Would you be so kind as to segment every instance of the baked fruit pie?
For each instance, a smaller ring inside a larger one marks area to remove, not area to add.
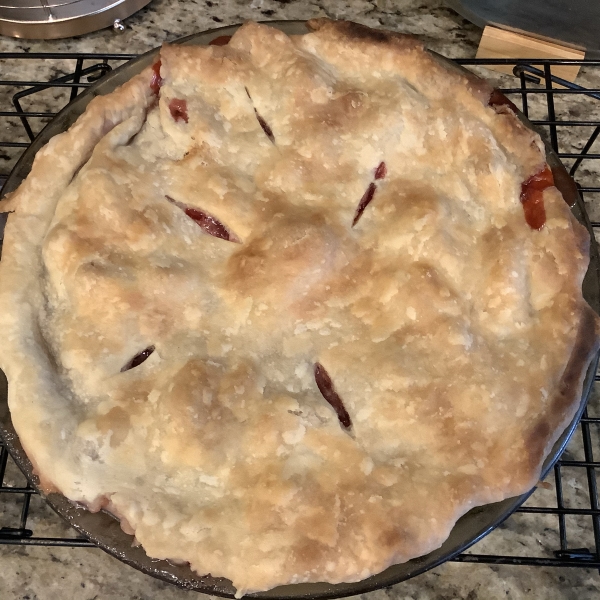
[[[247,22],[231,39],[214,46],[163,46],[159,61],[110,95],[93,99],[83,117],[39,152],[28,179],[1,206],[9,215],[0,270],[1,365],[8,377],[11,417],[46,492],[56,490],[93,510],[108,509],[153,557],[188,562],[197,573],[229,578],[240,594],[304,581],[356,581],[441,546],[457,519],[471,508],[526,492],[538,482],[542,461],[579,406],[583,378],[597,344],[597,317],[582,298],[581,285],[588,261],[588,236],[556,189],[540,137],[520,122],[509,103],[482,81],[446,65],[409,37],[321,19],[308,22],[310,34],[291,37],[267,26]]]

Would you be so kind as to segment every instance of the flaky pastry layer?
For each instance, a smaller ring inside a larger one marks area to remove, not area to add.
[[[93,100],[78,122],[39,151],[29,177],[1,206],[9,215],[0,270],[0,362],[9,380],[9,400],[14,426],[44,485],[96,510],[108,506],[152,557],[188,562],[197,573],[230,578],[240,594],[305,581],[356,581],[441,546],[457,519],[471,508],[526,492],[537,482],[543,460],[578,406],[583,377],[597,343],[597,318],[582,298],[581,283],[588,264],[587,236],[553,185],[542,190],[545,225],[533,230],[524,215],[523,184],[546,168],[543,143],[506,107],[493,107],[487,84],[449,68],[411,38],[347,23],[316,19],[307,35],[291,37],[267,26],[249,23],[240,28],[226,47],[163,46],[160,69],[147,70],[110,95]]]

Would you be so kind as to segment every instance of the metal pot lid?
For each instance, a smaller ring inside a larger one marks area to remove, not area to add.
[[[54,39],[79,35],[114,25],[148,4],[150,0],[0,0],[0,34],[13,37],[32,39]]]

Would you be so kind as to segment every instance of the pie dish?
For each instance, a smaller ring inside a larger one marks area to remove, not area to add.
[[[319,19],[310,23],[315,33],[290,38],[264,25],[245,24],[226,46],[161,49],[161,65],[146,71],[112,94],[95,100],[77,124],[39,153],[27,182],[2,203],[9,216],[0,271],[0,305],[6,340],[0,358],[8,377],[12,420],[46,490],[56,489],[93,510],[109,509],[153,557],[189,562],[196,571],[230,578],[240,593],[301,581],[355,581],[440,546],[459,516],[475,506],[523,493],[536,484],[545,455],[576,411],[584,373],[597,345],[597,319],[580,295],[589,241],[553,184],[541,141],[484,82],[450,70],[409,37]]]

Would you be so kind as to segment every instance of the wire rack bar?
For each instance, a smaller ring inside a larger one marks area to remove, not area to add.
[[[547,126],[563,126],[567,127],[584,126],[596,126],[600,125],[600,121],[562,121],[540,120],[531,120],[532,125]]]
[[[461,554],[454,559],[455,562],[485,563],[490,564],[502,564],[528,566],[547,567],[566,567],[595,568],[600,569],[600,561],[578,557],[573,559],[509,556],[499,555],[469,554]]]
[[[24,537],[22,538],[6,538],[4,539],[0,538],[0,544],[18,546],[41,546],[86,547],[96,548],[97,547],[91,542],[85,539],[75,538],[55,538],[33,537]]]
[[[26,53],[0,52],[0,60],[12,59],[23,60],[51,60],[55,61],[72,59],[93,60],[101,59],[123,61],[139,57],[137,54],[93,53]]]

